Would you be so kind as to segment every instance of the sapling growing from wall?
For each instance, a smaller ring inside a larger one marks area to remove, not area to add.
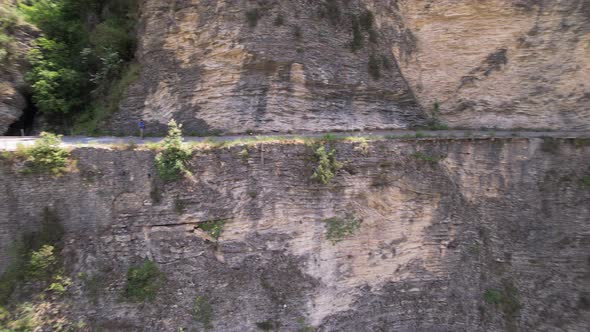
[[[130,301],[135,302],[153,301],[156,297],[158,291],[161,285],[163,278],[163,273],[160,271],[155,263],[149,260],[145,260],[143,263],[130,267],[127,272],[126,284],[123,296]]]
[[[61,136],[45,132],[43,132],[33,146],[29,147],[19,146],[17,152],[17,157],[24,158],[26,162],[26,166],[22,172],[25,173],[48,173],[56,175],[59,175],[65,172],[69,163],[68,159],[69,155],[68,151],[60,147]]]
[[[325,185],[334,177],[336,173],[342,166],[342,164],[336,160],[335,155],[336,152],[334,148],[327,152],[324,146],[321,146],[315,151],[314,155],[317,160],[318,164],[311,178]]]
[[[155,165],[158,176],[163,180],[167,182],[175,181],[181,178],[183,174],[188,173],[188,170],[186,164],[190,158],[190,151],[183,146],[182,137],[181,125],[178,125],[175,120],[171,120],[168,125],[169,129],[168,134],[162,144],[162,150],[157,155],[155,159]]]

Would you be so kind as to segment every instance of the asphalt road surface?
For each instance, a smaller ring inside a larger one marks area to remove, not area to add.
[[[435,131],[395,130],[381,130],[377,131],[337,132],[328,134],[338,137],[365,137],[369,138],[376,137],[415,137],[418,133],[418,138],[423,137],[455,138],[470,137],[475,138],[498,137],[498,138],[507,137],[541,138],[545,137],[562,138],[590,138],[590,132],[586,131],[504,131],[482,130],[449,130]],[[138,145],[149,143],[156,143],[164,139],[162,137],[147,137],[142,140],[138,137],[131,136],[125,137],[112,137],[108,136],[102,137],[68,136],[62,137],[62,146],[66,147],[123,144],[127,144],[133,142]],[[209,137],[184,137],[184,142],[201,142],[206,140],[221,141],[230,141],[247,138],[254,138],[277,137],[286,138],[309,137],[322,137],[328,133],[303,133],[301,134],[274,134],[252,135],[221,136]],[[0,136],[0,150],[11,151],[16,150],[18,144],[26,145],[32,145],[38,137]]]

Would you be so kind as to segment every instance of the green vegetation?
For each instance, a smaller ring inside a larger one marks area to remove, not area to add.
[[[359,21],[355,18],[352,22],[352,36],[353,36],[351,44],[351,50],[355,52],[363,48],[364,42],[364,36]]]
[[[502,290],[494,289],[487,289],[484,293],[483,297],[485,302],[489,305],[493,305],[500,309],[504,313],[505,318],[508,322],[512,322],[520,310],[521,306],[518,299],[518,292],[515,286],[510,282],[504,282]]]
[[[486,303],[491,304],[498,304],[501,302],[502,296],[501,292],[499,290],[493,289],[487,289],[484,294],[484,299]]]
[[[3,2],[0,6],[0,70],[9,68],[16,55],[15,52],[16,47],[14,39],[10,36],[14,34],[17,25],[21,24],[18,14],[14,8]]]
[[[294,37],[298,40],[300,40],[302,37],[302,30],[300,26],[295,26],[294,30],[293,31]]]
[[[369,9],[357,16],[353,16],[352,21],[352,38],[351,47],[352,51],[356,51],[362,49],[364,45],[365,33],[367,33],[369,37],[369,41],[374,44],[378,42],[378,34],[374,28],[374,15]]]
[[[33,146],[29,147],[19,146],[17,152],[17,158],[25,159],[26,162],[26,166],[23,171],[25,173],[48,173],[56,175],[60,175],[66,171],[68,163],[69,152],[59,146],[60,144],[61,137],[50,133],[43,132]]]
[[[368,70],[371,77],[375,80],[379,80],[381,77],[381,62],[375,55],[371,54],[371,55],[368,62]]]
[[[155,263],[149,260],[145,260],[143,263],[130,267],[127,272],[127,278],[123,296],[127,299],[133,302],[138,302],[151,301],[155,300],[158,291],[162,283],[163,275],[158,268]]]
[[[155,165],[158,176],[164,181],[169,182],[179,180],[183,174],[189,173],[186,165],[187,161],[190,159],[191,155],[190,151],[183,146],[182,137],[181,125],[177,125],[175,121],[171,120],[168,125],[169,129],[168,134],[162,144],[162,151],[157,154],[155,160]]]
[[[427,128],[429,130],[447,130],[449,129],[448,125],[445,124],[441,121],[440,116],[440,105],[437,100],[433,105],[430,118],[428,119]]]
[[[315,332],[316,330],[315,328],[307,324],[304,317],[301,317],[297,319],[297,323],[299,324],[299,329],[298,327],[297,332]]]
[[[255,8],[247,11],[246,11],[245,15],[249,26],[252,28],[256,27],[260,18],[262,16],[259,8]]]
[[[40,29],[43,35],[35,41],[35,46],[26,57],[32,67],[26,78],[31,87],[34,103],[40,112],[44,113],[52,123],[62,125],[76,121],[86,123],[77,129],[87,129],[90,119],[100,120],[104,116],[101,112],[116,108],[126,85],[135,77],[137,69],[129,65],[133,58],[135,43],[133,34],[137,13],[136,0],[32,0],[20,2],[19,9],[25,19]]]
[[[364,137],[360,137],[355,141],[359,143],[358,144],[354,149],[355,151],[359,151],[362,155],[366,156],[368,155],[370,151],[370,147],[368,143],[368,140]]]
[[[196,296],[193,303],[193,309],[192,311],[193,319],[203,324],[205,327],[207,329],[211,328],[212,308],[208,301],[202,296]]]
[[[551,153],[553,154],[558,152],[560,146],[560,142],[558,139],[550,137],[544,137],[541,146],[541,150],[544,152]]]
[[[275,26],[283,26],[285,22],[284,17],[282,13],[279,13],[276,17],[274,23]]]
[[[39,231],[34,233],[28,234],[22,239],[17,240],[13,245],[11,251],[12,261],[5,271],[0,277],[0,305],[8,304],[13,292],[22,285],[30,281],[35,281],[44,289],[57,290],[59,286],[56,284],[61,284],[61,289],[65,290],[70,281],[61,276],[63,267],[61,258],[55,254],[60,250],[64,231],[55,213],[49,207],[43,210],[41,223]]]
[[[311,178],[316,181],[325,185],[329,183],[331,179],[335,176],[337,171],[342,167],[342,164],[336,160],[335,153],[336,153],[335,149],[331,149],[328,153],[323,145],[315,149],[314,156],[318,164]]]
[[[590,138],[575,138],[573,141],[575,147],[580,148],[585,147],[590,145]]]
[[[176,213],[180,215],[184,213],[186,208],[186,202],[183,200],[177,197],[174,201],[174,209]]]
[[[257,328],[263,331],[271,331],[277,329],[279,326],[279,324],[271,320],[265,320],[267,321],[257,322],[256,324]]]
[[[103,277],[97,273],[89,277],[85,272],[79,276],[84,283],[84,289],[92,303],[96,304],[98,300],[100,290],[103,286]]]
[[[199,223],[197,227],[198,228],[204,231],[210,235],[210,236],[216,240],[218,240],[222,233],[225,222],[224,220],[210,220],[212,221],[208,221],[201,223]]]
[[[29,303],[25,303],[18,306],[12,314],[6,310],[0,307],[0,331],[5,332],[17,332],[34,331],[38,329],[41,324],[36,316],[35,307]]]
[[[580,182],[583,186],[588,187],[590,187],[590,176],[585,176],[581,178]]]
[[[325,224],[327,229],[326,238],[334,244],[341,241],[345,238],[351,235],[360,228],[361,221],[351,214],[347,214],[344,218],[335,217],[323,220]]]
[[[442,156],[428,155],[422,152],[417,152],[413,154],[412,153],[411,157],[416,159],[422,161],[433,164],[435,164],[444,159],[444,156]]]
[[[102,134],[99,128],[99,124],[107,119],[117,111],[120,103],[123,99],[127,87],[137,80],[139,76],[139,72],[140,66],[133,62],[121,67],[123,67],[119,78],[113,78],[112,82],[108,87],[104,98],[91,104],[86,110],[78,116],[74,125],[74,133],[79,134],[93,135],[97,136]]]
[[[332,24],[334,24],[338,23],[341,17],[341,11],[339,7],[338,0],[328,0],[322,3],[323,7],[319,10],[320,17],[324,18],[328,18]]]

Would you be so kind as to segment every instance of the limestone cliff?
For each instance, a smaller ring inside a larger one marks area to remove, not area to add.
[[[128,91],[128,99],[121,106],[122,110],[112,123],[116,131],[129,132],[134,130],[135,119],[142,116],[149,124],[147,130],[160,131],[171,118],[181,121],[190,132],[218,130],[229,132],[260,131],[316,131],[388,128],[402,128],[423,123],[425,116],[403,76],[390,49],[390,43],[400,38],[395,22],[378,29],[362,1],[200,1],[165,2],[158,0],[146,0],[143,5],[140,25],[138,58],[142,68],[141,80]],[[393,21],[397,11],[389,5],[382,7]]]
[[[412,37],[409,43],[412,47],[394,48],[404,75],[408,80],[421,105],[430,108],[435,101],[440,101],[444,119],[451,125],[475,128],[484,127],[517,128],[590,129],[590,2],[583,0],[523,0],[513,1],[497,0],[484,2],[475,0],[460,1],[400,0],[399,4],[404,23]]]
[[[161,132],[168,120],[175,117],[192,132],[301,131],[401,128],[423,124],[426,115],[438,100],[441,106],[442,118],[452,126],[469,127],[590,129],[590,60],[590,5],[585,0],[452,1],[412,0],[294,1],[215,1],[189,0],[172,2],[144,0],[140,21],[138,58],[142,68],[141,79],[128,92],[128,97],[108,128],[121,132],[132,132],[136,118],[144,116],[152,132]]]
[[[80,171],[58,178],[19,174],[7,160],[1,164],[0,219],[0,267],[7,267],[9,243],[38,225],[44,207],[55,212],[65,227],[64,250],[66,273],[74,281],[64,296],[46,298],[42,307],[73,322],[84,322],[78,330],[139,331],[199,331],[204,326],[191,315],[195,297],[204,298],[210,306],[212,331],[255,331],[267,328],[286,331],[410,331],[586,331],[590,326],[589,209],[590,191],[582,180],[590,175],[590,147],[582,140],[550,140],[517,138],[480,140],[397,140],[335,144],[336,157],[344,166],[327,186],[309,180],[314,167],[309,147],[302,144],[270,144],[197,151],[190,162],[193,178],[165,185],[155,179],[152,151],[117,151],[89,148],[73,150]],[[166,277],[154,303],[134,304],[121,301],[127,267],[146,258],[154,260]],[[329,218],[354,218],[358,224],[352,233],[335,243],[326,238]],[[199,225],[214,220],[225,223],[218,241],[203,231]],[[95,276],[96,284],[90,289],[80,276]]]

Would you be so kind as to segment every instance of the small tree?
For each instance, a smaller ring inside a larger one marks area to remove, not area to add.
[[[181,178],[182,174],[187,172],[186,163],[190,158],[190,151],[183,147],[181,125],[178,125],[175,120],[171,120],[168,125],[169,129],[167,136],[162,144],[163,150],[155,157],[155,165],[157,173],[161,179],[168,182],[177,180]]]
[[[67,169],[69,152],[59,146],[60,144],[61,137],[51,133],[43,132],[33,146],[22,148],[18,153],[26,158],[27,168],[23,171],[26,173],[41,173],[46,172],[58,175],[64,172]]]
[[[133,302],[153,301],[155,299],[164,277],[163,273],[160,271],[155,263],[149,260],[145,260],[142,264],[136,265],[130,267],[127,272],[126,284],[123,295],[127,299]]]
[[[317,158],[318,164],[311,178],[323,184],[327,184],[334,177],[336,173],[343,165],[335,159],[335,150],[333,149],[328,152],[327,153],[324,146],[320,146],[315,152],[315,157]]]
[[[435,101],[432,109],[431,116],[428,120],[428,126],[430,130],[447,130],[448,126],[441,121],[440,116],[440,105],[438,101]]]

